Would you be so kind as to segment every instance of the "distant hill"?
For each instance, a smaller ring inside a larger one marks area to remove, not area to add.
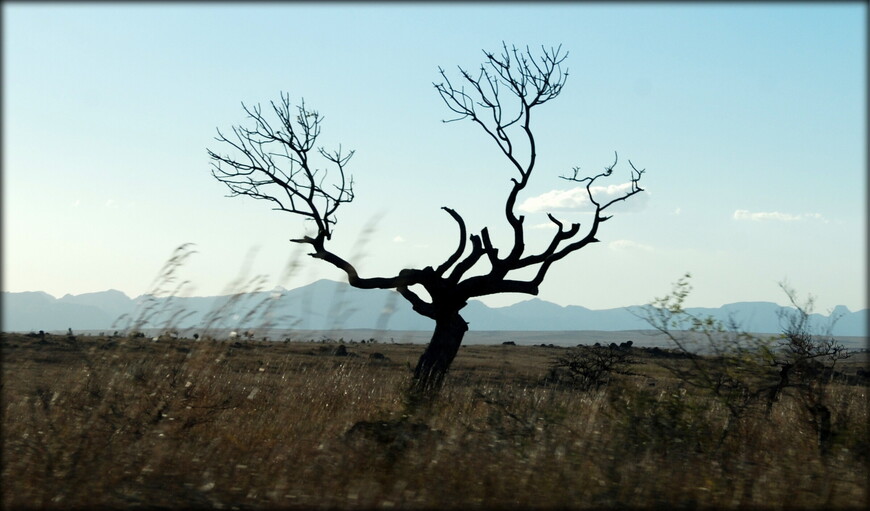
[[[360,290],[346,284],[323,279],[293,290],[278,290],[229,296],[156,298],[146,295],[132,299],[116,290],[56,298],[44,292],[2,293],[2,327],[4,331],[112,330],[124,330],[131,320],[151,314],[148,326],[159,327],[169,324],[179,328],[201,328],[208,324],[216,328],[245,328],[266,327],[308,330],[361,329],[409,331],[432,330],[433,320],[417,315],[399,294],[391,290]],[[472,299],[462,313],[474,331],[573,331],[586,330],[609,331],[644,330],[651,327],[634,314],[641,306],[600,310],[593,310],[580,306],[563,306],[535,298],[505,307],[492,308]],[[781,327],[777,313],[782,307],[772,302],[738,302],[715,308],[687,308],[693,314],[710,315],[725,322],[732,316],[745,330],[758,333],[778,333]],[[840,316],[833,331],[836,336],[868,336],[867,309],[853,312],[839,305],[832,314]],[[814,313],[812,319],[815,325],[827,324],[830,317]]]

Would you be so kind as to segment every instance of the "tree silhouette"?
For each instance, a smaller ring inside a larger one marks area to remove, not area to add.
[[[460,67],[460,87],[453,84],[443,69],[438,68],[443,81],[434,85],[446,105],[457,116],[444,122],[471,120],[496,144],[515,173],[503,210],[514,240],[503,256],[493,244],[487,228],[468,236],[464,218],[451,208],[442,207],[458,225],[459,235],[455,251],[439,265],[404,269],[390,277],[361,277],[351,263],[326,248],[335,228],[337,208],[354,200],[353,181],[346,169],[354,151],[328,151],[315,145],[321,129],[322,116],[302,103],[293,110],[288,94],[281,94],[279,103],[270,103],[277,120],[274,128],[259,105],[253,108],[242,105],[254,128],[234,127],[231,138],[218,131],[217,140],[233,149],[233,157],[208,150],[214,177],[225,184],[234,196],[246,196],[275,203],[275,209],[313,220],[316,232],[291,241],[311,246],[310,256],[326,261],[346,273],[350,285],[364,289],[395,289],[410,303],[414,311],[435,321],[435,330],[413,373],[412,396],[434,396],[440,388],[469,326],[459,313],[471,298],[501,293],[521,293],[536,295],[552,264],[595,241],[600,224],[611,218],[603,213],[611,206],[642,191],[638,183],[644,171],[630,164],[630,186],[622,195],[605,202],[595,199],[592,188],[598,180],[611,175],[618,160],[596,175],[581,177],[578,167],[562,179],[583,184],[594,212],[591,225],[581,237],[579,222],[567,226],[548,213],[556,231],[548,245],[538,253],[525,254],[524,217],[514,212],[518,195],[526,188],[536,163],[536,141],[532,126],[532,111],[560,95],[569,73],[561,67],[567,55],[560,48],[543,49],[540,55],[505,45],[499,55],[485,51],[485,60],[476,76]],[[511,272],[532,268],[534,276],[527,280],[510,278]],[[410,288],[419,284],[429,293],[427,302]],[[468,277],[470,269],[479,263],[489,271]]]

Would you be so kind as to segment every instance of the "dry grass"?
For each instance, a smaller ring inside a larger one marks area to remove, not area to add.
[[[8,334],[3,336],[3,470],[3,508],[330,508],[672,508],[864,508],[868,500],[867,386],[832,385],[836,442],[829,455],[821,455],[811,427],[796,400],[778,402],[769,417],[757,413],[730,427],[734,433],[718,443],[729,416],[719,405],[672,382],[643,350],[636,350],[642,363],[632,368],[639,376],[622,376],[601,390],[584,392],[542,383],[560,348],[512,346],[470,346],[462,348],[441,397],[432,408],[404,418],[404,392],[421,345],[347,344],[351,356],[334,356],[338,344],[124,339],[88,337],[40,339]],[[850,364],[867,364],[855,356]]]

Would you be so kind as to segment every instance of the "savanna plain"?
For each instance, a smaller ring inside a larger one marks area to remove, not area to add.
[[[868,447],[867,352],[855,353],[824,376],[825,407],[830,411],[825,444],[820,445],[818,417],[797,394],[738,409],[711,388],[680,377],[698,361],[669,349],[604,346],[598,354],[618,355],[593,365],[570,365],[595,355],[570,348],[518,345],[463,345],[437,398],[421,406],[409,406],[406,392],[423,345],[377,342],[227,340],[66,335],[2,334],[2,501],[4,509],[179,509],[202,508],[231,509],[522,509],[575,508],[860,509],[868,505]]]

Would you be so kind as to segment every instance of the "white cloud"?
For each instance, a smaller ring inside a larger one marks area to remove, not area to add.
[[[632,241],[622,239],[624,240],[616,240],[608,244],[608,248],[612,250],[639,250],[648,252],[654,250],[652,246],[647,245]]]
[[[582,188],[577,188],[569,190],[553,190],[538,196],[528,198],[521,203],[518,208],[521,211],[529,213],[548,211],[562,211],[585,208],[589,203],[586,190]]]
[[[593,210],[586,188],[582,186],[567,190],[553,190],[534,197],[527,198],[518,206],[519,210],[527,213],[546,212],[550,213],[557,212]],[[631,190],[631,182],[617,185],[601,186],[594,186],[590,189],[597,203],[604,204],[625,194]],[[642,209],[648,200],[648,192],[643,192],[618,204],[622,211],[636,211]]]
[[[530,226],[531,229],[544,230],[556,230],[556,226],[557,225],[552,222],[549,222],[545,223],[541,223],[535,224]]]
[[[774,211],[772,212],[751,212],[747,210],[736,210],[733,215],[733,219],[738,220],[765,221],[769,220],[786,222],[797,221],[808,219],[826,221],[822,215],[818,213],[793,214]]]
[[[403,243],[405,240],[402,236],[398,235],[393,238],[393,242],[398,243]]]
[[[806,218],[812,218],[810,219],[820,220],[826,223],[827,223],[827,221],[821,214],[817,213],[805,213],[803,216]]]

